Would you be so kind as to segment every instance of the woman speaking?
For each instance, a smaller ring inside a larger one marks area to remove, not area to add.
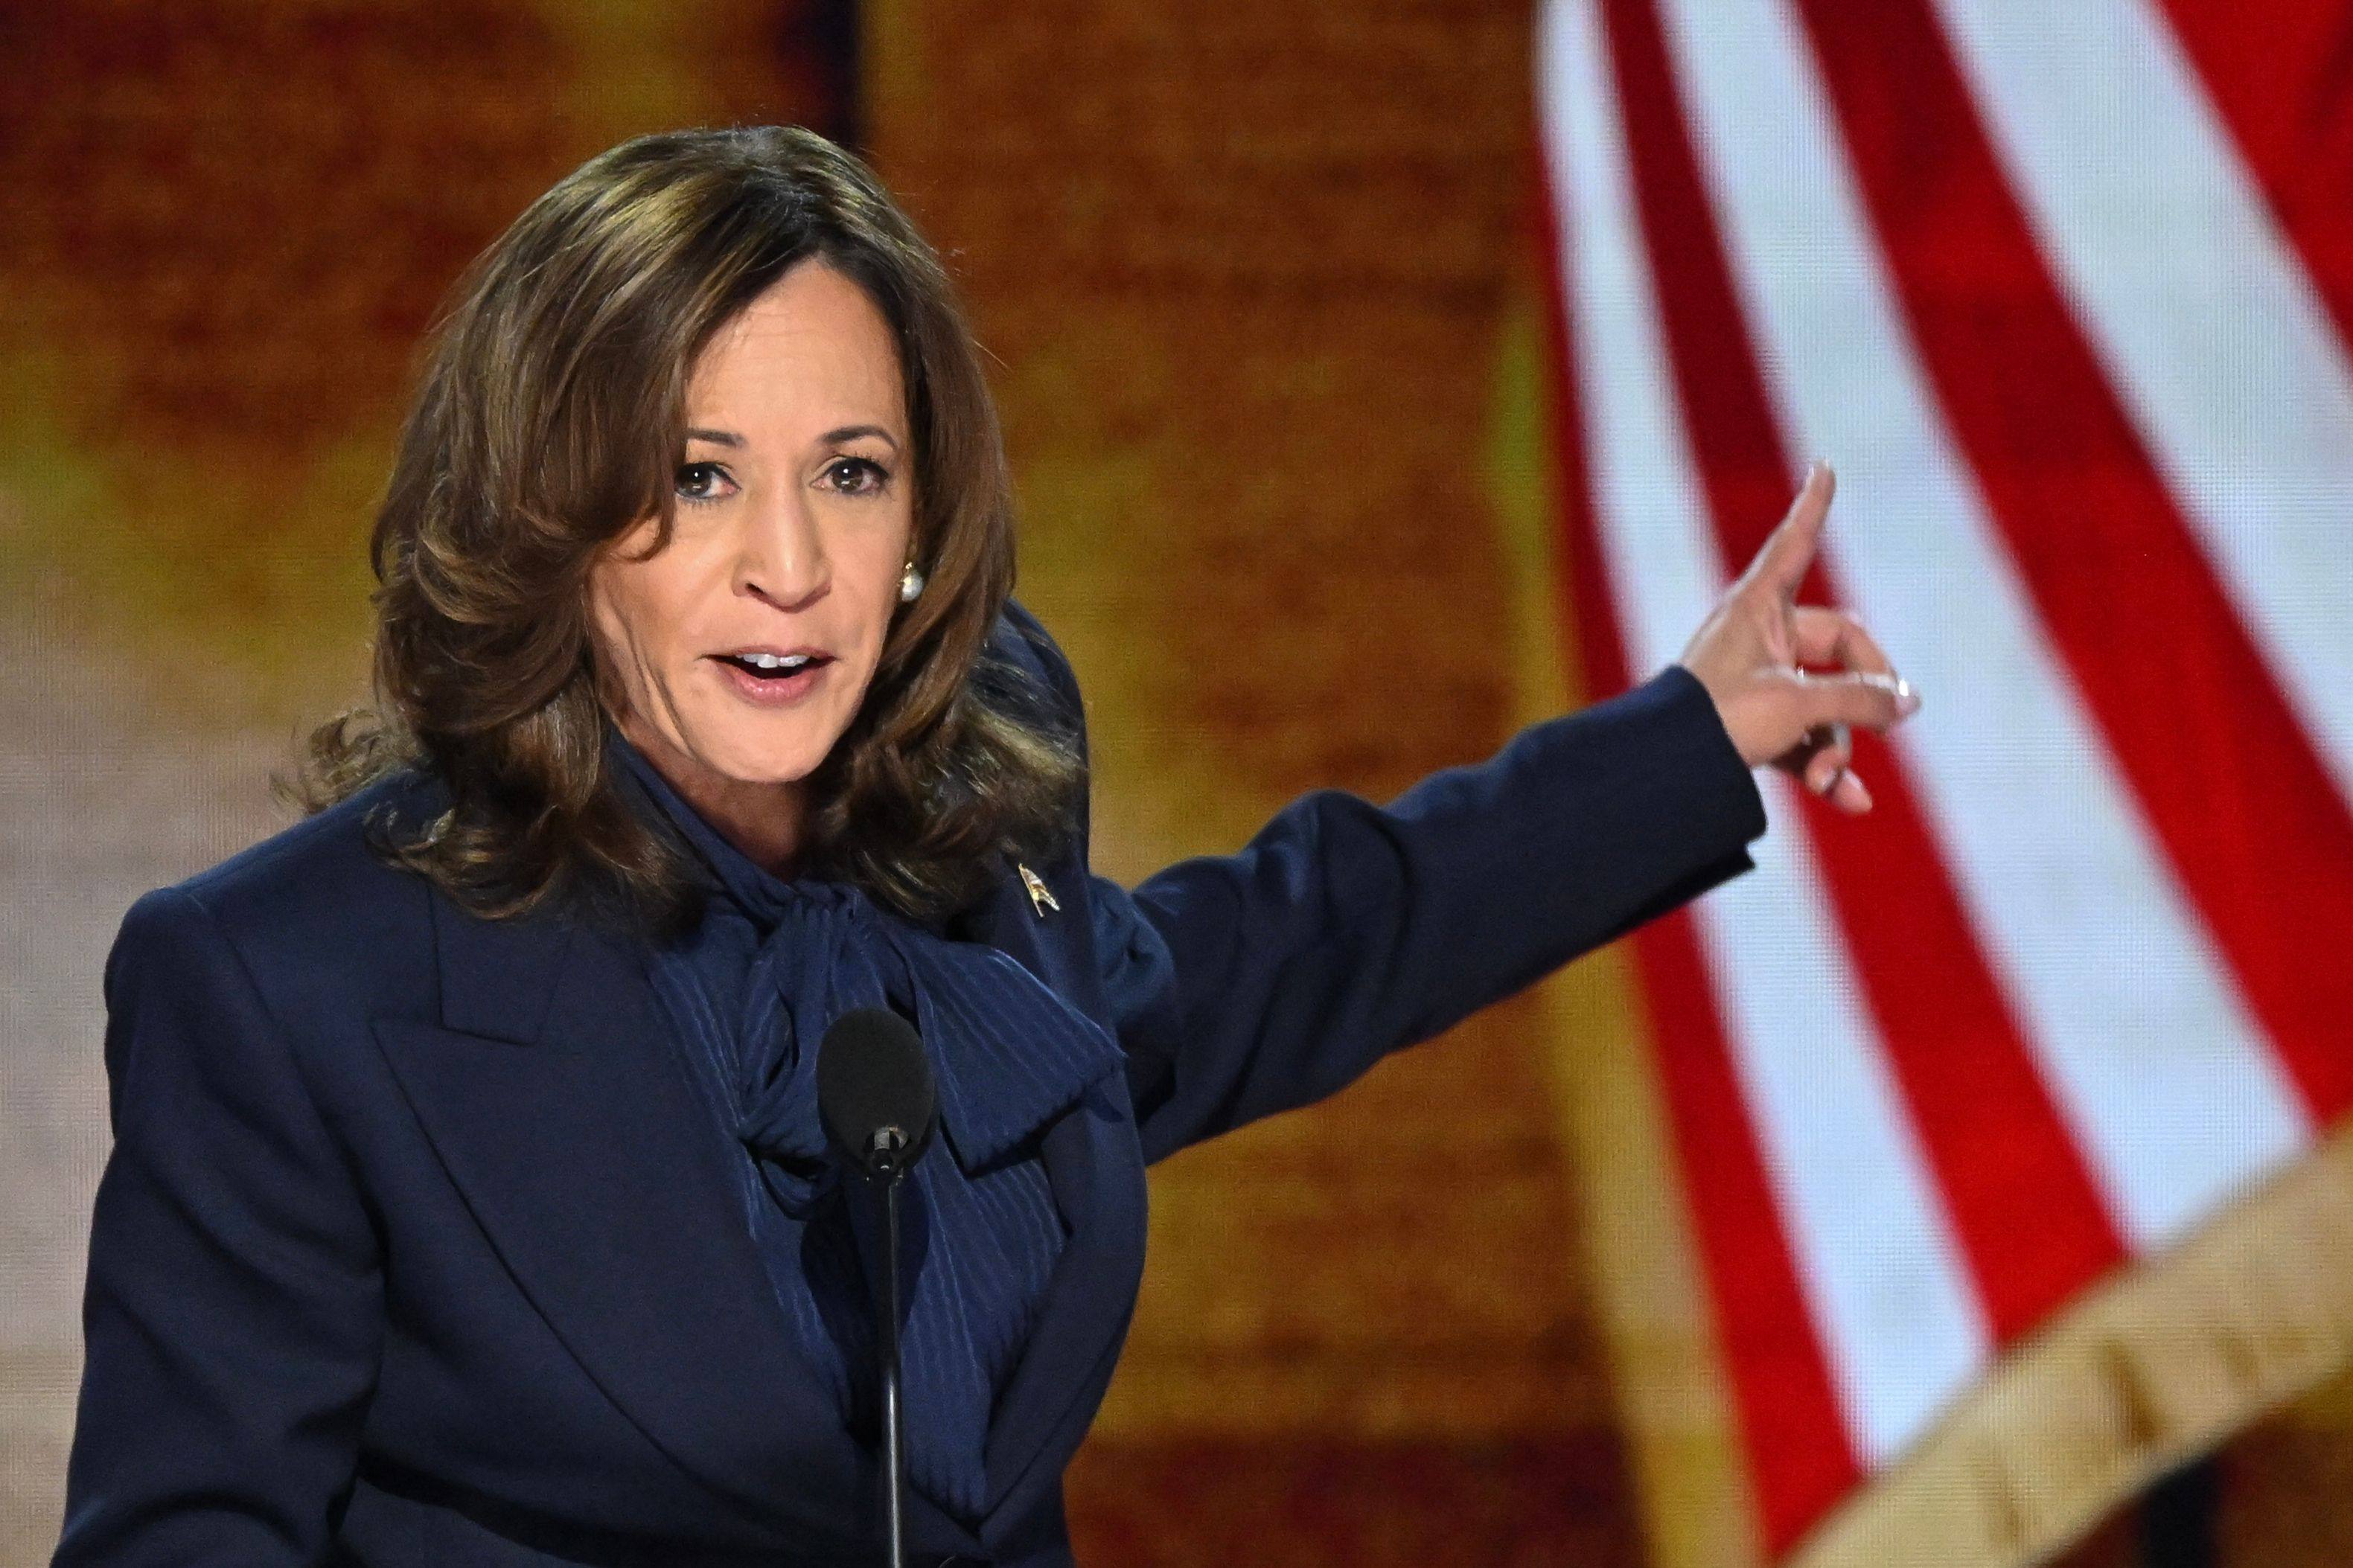
[[[994,407],[941,263],[860,163],[805,130],[758,127],[642,137],[595,159],[538,200],[469,270],[438,331],[375,531],[375,704],[313,737],[307,820],[129,910],[105,970],[113,1148],[96,1200],[61,1564],[822,1564],[877,1560],[877,1228],[864,1184],[846,1178],[818,1113],[818,1043],[845,1013],[886,1007],[914,1026],[936,1078],[939,1134],[906,1179],[900,1257],[910,1562],[1068,1564],[1060,1479],[1112,1374],[1144,1262],[1145,1164],[1197,1141],[1338,1090],[1374,1063],[1744,869],[1766,822],[1750,768],[1775,763],[1849,812],[1871,804],[1848,765],[1847,726],[1887,729],[1916,703],[1860,626],[1794,600],[1831,498],[1824,469],[1674,664],[1616,700],[1528,728],[1490,761],[1429,777],[1384,810],[1336,791],[1302,797],[1232,857],[1186,860],[1129,890],[1089,873],[1083,708],[1068,663],[1012,593],[1013,512]]]

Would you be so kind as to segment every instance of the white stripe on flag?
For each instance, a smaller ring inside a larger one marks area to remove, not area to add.
[[[2236,1188],[2294,1153],[2307,1134],[2300,1106],[2154,842],[2039,626],[2029,597],[1943,419],[1902,320],[1807,45],[1783,0],[1663,0],[1728,254],[1783,427],[1839,464],[1840,504],[1823,549],[1859,611],[1925,692],[1926,711],[1895,733],[1957,886],[2124,1236],[2142,1248],[2173,1239]]]
[[[1694,910],[1749,1112],[1754,1121],[1852,1444],[1872,1466],[1897,1452],[1986,1362],[1990,1336],[1879,1039],[1862,1010],[1847,952],[1818,886],[1800,811],[1778,789],[1772,796],[1774,832],[1754,848],[1758,869],[1719,890]],[[1614,600],[1628,628],[1630,663],[1650,671],[1673,658],[1726,583],[1675,401],[1631,200],[1615,95],[1589,0],[1562,0],[1546,7],[1539,37],[1540,109],[1562,215],[1589,461]]]
[[[2353,508],[2353,374],[2324,305],[2265,205],[2168,25],[2139,0],[1936,0],[1996,148],[2055,274],[2138,429],[2348,800],[2353,800],[2353,562],[2348,514]]]

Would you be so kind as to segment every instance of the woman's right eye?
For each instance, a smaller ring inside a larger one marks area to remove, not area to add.
[[[674,491],[680,499],[691,502],[709,502],[723,499],[733,483],[721,465],[710,462],[698,462],[681,466],[674,478]]]

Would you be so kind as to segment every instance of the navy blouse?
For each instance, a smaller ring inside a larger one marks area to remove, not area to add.
[[[673,830],[707,874],[704,912],[695,930],[647,953],[649,979],[685,1049],[688,1068],[723,1135],[739,1148],[743,1211],[793,1342],[853,1430],[870,1437],[878,1425],[870,1276],[879,1279],[880,1215],[829,1152],[818,1113],[814,1072],[818,1044],[829,1022],[855,1007],[888,1005],[915,1024],[936,1069],[942,1132],[902,1190],[902,1357],[909,1481],[966,1522],[985,1510],[984,1449],[994,1404],[1018,1356],[1068,1232],[1037,1152],[1039,1131],[1124,1059],[1112,1036],[995,947],[950,941],[879,908],[857,887],[816,879],[784,880],[760,867],[719,834],[617,731],[608,758],[649,823]]]

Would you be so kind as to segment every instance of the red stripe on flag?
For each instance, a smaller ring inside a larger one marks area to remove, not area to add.
[[[1823,1353],[1810,1321],[1740,1087],[1736,1081],[1690,914],[1686,910],[1652,923],[1634,942],[1657,1035],[1662,1079],[1685,1159],[1687,1192],[1704,1240],[1718,1335],[1734,1376],[1767,1549],[1778,1557],[1859,1485],[1862,1470],[1839,1412]]]
[[[2327,1122],[2353,1106],[2353,1051],[2345,1045],[2345,1019],[2353,1016],[2353,965],[2343,961],[2343,933],[2353,929],[2353,819],[2116,400],[2049,272],[1975,113],[1946,38],[1921,0],[1889,0],[1871,6],[1799,0],[1830,83],[1873,221],[1894,270],[1931,378],[2052,640],[2164,847],[2315,1117]]]
[[[2353,13],[2342,0],[2268,0],[2258,9],[2241,0],[2161,0],[2160,7],[2281,226],[2317,287],[2340,337],[2353,336],[2353,205],[2346,196],[2353,188]]]
[[[1729,1047],[1687,911],[1652,921],[1631,938],[1706,1281],[1767,1550],[1778,1556],[1858,1483],[1862,1468],[1850,1444],[1752,1126],[1732,1070]],[[1567,277],[1553,198],[1539,158],[1533,202],[1535,247],[1545,265],[1550,398],[1566,571],[1564,608],[1576,642],[1588,695],[1621,690],[1630,684],[1621,631],[1609,594],[1588,484],[1563,291]]]
[[[1810,798],[1807,823],[1831,902],[1997,1340],[2012,1341],[2126,1257],[2125,1248],[1957,898],[1898,754],[1862,736],[1855,765],[1873,789],[1875,810],[1855,820]],[[1654,12],[1644,0],[1610,0],[1611,29],[1637,173],[1637,192],[1673,364],[1724,559],[1737,567],[1751,559],[1787,507],[1791,472],[1702,182]],[[1800,594],[1810,603],[1841,600],[1819,560]]]

